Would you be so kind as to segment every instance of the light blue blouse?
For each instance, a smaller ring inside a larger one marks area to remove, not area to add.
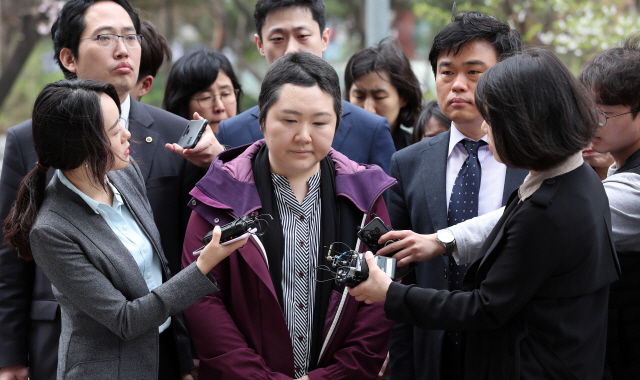
[[[112,206],[96,201],[85,194],[72,184],[60,170],[56,170],[58,177],[62,184],[81,197],[95,213],[102,216],[114,233],[129,251],[136,262],[147,285],[149,292],[162,284],[162,269],[159,256],[155,254],[152,244],[138,225],[135,219],[126,205],[123,201],[121,195],[115,187],[107,180],[107,182],[114,194]],[[159,328],[160,333],[164,331],[171,323],[170,316]]]

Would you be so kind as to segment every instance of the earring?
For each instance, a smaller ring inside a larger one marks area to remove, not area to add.
[[[89,166],[87,161],[85,161],[85,168],[88,168]]]

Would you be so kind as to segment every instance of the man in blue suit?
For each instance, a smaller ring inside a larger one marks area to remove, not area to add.
[[[493,211],[503,206],[513,191],[519,187],[527,174],[525,170],[510,169],[495,160],[485,141],[486,137],[481,128],[483,120],[475,106],[475,87],[481,75],[496,63],[521,49],[520,35],[507,24],[477,12],[457,13],[452,22],[436,35],[429,57],[436,80],[437,99],[442,110],[453,122],[450,130],[432,138],[421,141],[394,154],[391,162],[390,175],[399,182],[389,190],[389,214],[394,230],[409,230],[395,232],[394,238],[402,238],[401,242],[380,251],[379,254],[388,254],[400,248],[411,250],[423,243],[425,235],[437,232],[443,244],[452,246],[446,237],[447,228],[467,218]],[[463,375],[460,333],[456,331],[428,330],[397,322],[394,327],[390,349],[390,379],[395,380],[413,379],[420,380],[461,380]],[[424,288],[455,290],[459,289],[466,267],[457,265],[452,257],[443,255],[432,260],[418,263],[417,268],[403,279],[403,283],[412,283]]]
[[[269,65],[283,55],[300,51],[307,51],[321,57],[329,42],[330,30],[325,28],[326,12],[323,0],[258,0],[253,14],[257,32],[254,37],[258,49],[261,55],[265,57]],[[334,138],[332,147],[355,162],[378,165],[388,173],[391,157],[395,150],[388,123],[386,119],[366,111],[345,101],[342,101],[343,110],[339,129]],[[258,122],[259,108],[256,106],[232,118],[220,122],[217,138],[220,143],[233,147],[251,143],[263,138]]]
[[[122,116],[129,121],[128,127],[131,134],[131,155],[140,166],[156,224],[161,235],[161,244],[173,275],[181,269],[182,244],[190,212],[186,206],[189,199],[188,193],[205,172],[213,158],[217,142],[211,130],[207,131],[194,149],[185,151],[172,145],[178,140],[187,124],[186,120],[163,110],[137,102],[129,94],[137,80],[142,50],[138,36],[141,25],[137,15],[126,0],[71,0],[66,3],[52,28],[55,58],[67,78],[90,79],[114,84],[121,101]],[[0,379],[36,380],[55,379],[61,323],[60,309],[51,289],[51,283],[33,261],[28,262],[18,257],[17,251],[0,243]],[[8,129],[0,187],[0,218],[4,220],[16,199],[21,180],[35,165],[37,158],[31,135],[31,120]],[[174,367],[162,374],[168,374],[174,370],[185,374],[194,368],[188,336],[180,315],[172,318],[171,330],[179,344],[171,360],[165,360],[163,364],[171,363]]]

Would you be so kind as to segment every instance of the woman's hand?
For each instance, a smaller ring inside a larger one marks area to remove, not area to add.
[[[369,270],[369,276],[367,280],[361,283],[354,288],[349,288],[349,293],[356,298],[357,301],[363,301],[367,304],[385,301],[387,292],[392,280],[390,277],[377,266],[375,259],[372,253],[368,251],[365,256]]]
[[[221,261],[227,257],[233,252],[244,245],[247,241],[249,237],[235,242],[228,245],[220,245],[219,242],[221,234],[221,227],[216,225],[212,233],[212,240],[201,252],[196,262],[196,264],[202,272],[203,274],[207,274]]]

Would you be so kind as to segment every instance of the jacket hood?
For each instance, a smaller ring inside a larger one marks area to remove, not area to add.
[[[195,199],[212,207],[231,210],[235,216],[245,215],[261,208],[259,196],[255,185],[251,161],[265,143],[263,139],[253,143],[225,151],[219,154],[211,165],[207,173],[190,193]],[[388,188],[397,182],[376,165],[357,164],[339,152],[331,148],[328,154],[335,166],[336,174],[336,189],[337,195],[346,197],[363,212],[368,212],[377,198]],[[192,199],[191,205],[196,205]]]

